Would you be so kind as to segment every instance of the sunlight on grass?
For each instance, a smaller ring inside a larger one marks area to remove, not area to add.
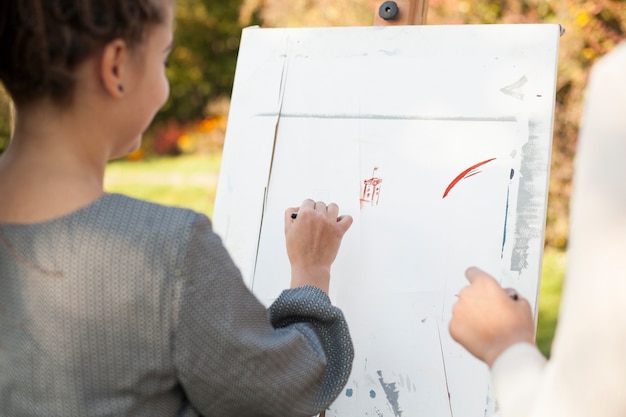
[[[537,333],[536,339],[538,346],[544,355],[549,356],[550,352],[550,348],[556,327],[561,297],[561,292],[565,273],[566,261],[566,253],[552,249],[546,249],[543,262],[543,268],[540,291]]]
[[[119,193],[141,199],[166,205],[189,208],[207,215],[212,216],[218,176],[221,159],[221,155],[194,155],[192,156],[164,157],[139,161],[127,161],[123,160],[111,162],[107,168],[105,178],[105,188],[106,192]]]

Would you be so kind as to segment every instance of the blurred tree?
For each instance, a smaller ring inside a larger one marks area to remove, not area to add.
[[[207,103],[212,99],[222,96],[230,96],[233,81],[242,25],[250,23],[254,18],[254,13],[249,13],[247,21],[240,20],[240,9],[242,0],[219,1],[215,0],[177,0],[175,46],[170,56],[168,72],[171,88],[170,98],[156,118],[156,124],[174,119],[183,122],[203,117]]]
[[[369,25],[373,24],[374,8],[372,0],[292,0],[288,2],[279,0],[244,0],[242,12],[257,11],[260,19],[265,27],[347,26],[364,25]]]

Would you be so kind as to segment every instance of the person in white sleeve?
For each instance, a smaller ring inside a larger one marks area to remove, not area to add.
[[[597,62],[591,72],[581,127],[574,174],[568,264],[557,328],[549,360],[543,357],[534,343],[534,324],[529,303],[510,289],[502,289],[488,273],[473,267],[468,269],[466,275],[471,284],[460,292],[450,325],[451,336],[491,368],[494,390],[501,417],[626,417],[626,41]]]

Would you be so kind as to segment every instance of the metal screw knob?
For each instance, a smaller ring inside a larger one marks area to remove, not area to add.
[[[398,5],[393,1],[386,1],[379,7],[379,15],[382,19],[387,20],[393,20],[397,17],[399,10]]]

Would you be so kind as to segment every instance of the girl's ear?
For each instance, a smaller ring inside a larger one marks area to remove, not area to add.
[[[121,39],[116,39],[106,44],[103,50],[99,73],[104,89],[112,96],[116,98],[121,98],[124,93],[124,83],[128,62],[129,54],[128,47],[125,41]]]

